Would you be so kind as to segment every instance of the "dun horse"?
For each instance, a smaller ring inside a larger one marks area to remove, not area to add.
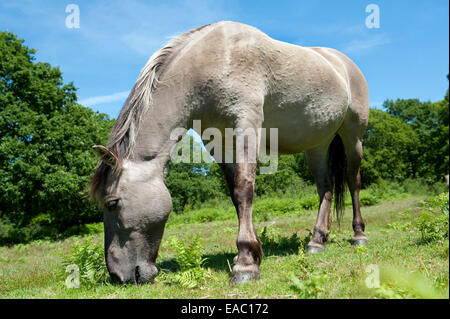
[[[349,187],[353,205],[353,244],[367,243],[359,203],[360,175],[359,171],[362,154],[361,138],[367,126],[369,111],[368,88],[364,77],[356,65],[348,58],[334,49],[317,47],[303,47],[274,40],[255,28],[235,22],[220,22],[192,30],[176,37],[151,57],[141,72],[115,124],[107,146],[93,146],[101,157],[90,186],[91,195],[104,208],[105,254],[108,270],[113,280],[120,283],[141,283],[150,281],[157,273],[155,263],[166,221],[172,208],[171,197],[165,185],[165,178],[171,151],[178,141],[169,138],[175,128],[191,128],[194,120],[201,120],[202,127],[214,127],[224,132],[225,128],[244,129],[278,128],[278,153],[289,154],[306,151],[307,162],[315,177],[320,203],[316,225],[308,249],[309,253],[322,251],[328,238],[333,192],[338,217],[342,214],[345,185]],[[256,164],[248,160],[220,164],[227,181],[239,221],[237,244],[238,251],[233,269],[232,284],[259,279],[263,251],[252,222],[252,209]],[[246,143],[243,148],[259,147],[259,141],[256,146]]]

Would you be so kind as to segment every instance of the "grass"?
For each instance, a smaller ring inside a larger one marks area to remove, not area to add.
[[[261,280],[243,285],[229,286],[231,276],[229,266],[237,252],[235,244],[238,223],[236,215],[227,202],[217,208],[203,208],[179,215],[172,214],[164,235],[157,264],[160,273],[153,284],[120,286],[106,283],[80,284],[80,288],[68,289],[65,284],[64,261],[74,244],[86,237],[76,236],[60,241],[40,241],[8,247],[0,247],[0,298],[7,298],[413,298],[448,297],[449,259],[441,250],[442,243],[438,241],[422,243],[420,231],[410,225],[422,214],[423,208],[419,203],[426,197],[418,195],[403,195],[383,200],[376,205],[363,207],[362,212],[366,222],[366,232],[370,241],[365,249],[357,249],[351,245],[351,209],[347,209],[340,229],[333,223],[327,248],[323,253],[315,255],[303,254],[303,244],[307,241],[316,219],[316,209],[307,209],[297,203],[291,211],[285,208],[293,203],[292,199],[262,199],[255,203],[255,226],[259,235],[264,232],[263,248],[265,253],[261,266]],[[207,281],[192,288],[182,286],[166,279],[167,273],[180,271],[172,238],[187,242],[194,240],[196,236],[202,239],[202,267],[208,271]],[[367,270],[369,265],[378,265],[381,272],[381,288],[370,289],[364,284],[368,276]],[[89,235],[97,243],[103,243],[103,233]],[[419,288],[410,287],[416,281]]]

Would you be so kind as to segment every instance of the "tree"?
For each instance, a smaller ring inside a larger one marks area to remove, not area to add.
[[[396,180],[400,181],[410,177],[413,173],[415,165],[412,158],[416,153],[416,149],[418,142],[418,138],[414,130],[400,119],[390,115],[386,111],[375,109],[370,110],[368,127],[362,141],[364,153],[361,168],[362,181],[366,186],[377,181],[378,178]]]
[[[309,177],[311,174],[309,169],[306,164],[304,153],[291,155],[278,155],[278,163],[277,170],[271,174],[260,174],[260,164],[259,162],[256,171],[255,194],[259,196],[280,193],[285,193],[290,190],[298,193],[302,193],[302,188],[305,184],[303,180],[305,176]]]
[[[449,89],[447,91],[443,101],[436,102],[436,107],[438,111],[439,130],[436,135],[436,143],[438,146],[438,155],[440,159],[437,163],[437,171],[441,174],[449,174],[449,115],[450,111],[449,104]],[[447,75],[447,80],[449,79],[449,75]]]
[[[23,45],[23,41],[10,32],[0,32],[0,185],[0,242],[21,241],[61,233],[69,227],[91,221],[101,221],[101,214],[86,197],[85,189],[97,161],[96,155],[91,149],[92,145],[105,143],[113,124],[107,115],[97,113],[76,103],[76,89],[72,83],[64,84],[61,71],[47,63],[35,62],[34,51]]]
[[[445,99],[437,102],[422,102],[417,99],[398,99],[394,102],[393,100],[386,100],[383,105],[390,115],[400,119],[407,125],[413,129],[418,138],[417,143],[414,148],[409,154],[409,158],[412,166],[412,177],[423,177],[430,183],[443,179],[443,175],[448,174],[448,141],[449,137],[448,126],[448,113],[449,109],[448,94],[448,90]]]
[[[190,163],[177,163],[169,162],[168,173],[166,180],[166,184],[172,197],[173,209],[176,213],[181,213],[185,209],[186,205],[195,206],[208,200],[216,198],[223,198],[228,192],[225,180],[217,163],[206,163],[203,159],[209,156],[206,152],[202,151],[202,161],[199,163],[193,163],[193,149],[201,149],[201,144],[195,141],[192,136],[186,135],[183,139],[189,139],[190,153]],[[180,155],[181,149],[181,142],[177,150]]]

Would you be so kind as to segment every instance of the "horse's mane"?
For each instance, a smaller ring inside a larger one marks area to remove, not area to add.
[[[112,152],[116,160],[116,164],[112,171],[118,175],[122,169],[123,160],[129,158],[132,154],[140,122],[143,116],[152,104],[152,94],[155,90],[158,84],[159,79],[170,62],[192,37],[196,33],[209,25],[205,25],[182,34],[175,37],[167,44],[162,48],[154,53],[141,71],[139,76],[126,101],[115,123],[107,145],[107,149]],[[88,187],[91,198],[100,202],[99,189],[103,182],[110,166],[100,159],[90,183]]]

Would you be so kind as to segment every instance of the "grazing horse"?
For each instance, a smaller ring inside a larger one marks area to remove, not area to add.
[[[360,175],[359,171],[362,154],[361,138],[367,126],[369,113],[368,87],[364,77],[356,65],[347,57],[334,49],[318,47],[303,47],[275,40],[253,27],[235,22],[219,22],[191,30],[174,38],[164,47],[152,55],[142,70],[116,121],[107,146],[93,146],[101,158],[90,184],[90,193],[103,209],[105,238],[105,256],[108,270],[113,281],[121,283],[143,283],[152,280],[157,274],[155,263],[165,224],[172,207],[171,197],[165,183],[170,153],[180,140],[171,138],[171,132],[177,128],[192,129],[194,120],[201,120],[202,127],[213,127],[223,132],[227,127],[236,130],[236,140],[243,130],[250,129],[260,133],[261,128],[278,128],[278,150],[282,155],[305,151],[308,164],[315,178],[320,202],[316,224],[307,251],[315,253],[323,250],[328,237],[333,192],[338,216],[343,212],[343,196],[348,184],[353,204],[353,244],[367,243],[359,203]],[[254,228],[252,217],[256,163],[245,157],[243,161],[224,162],[216,158],[225,176],[239,220],[237,243],[238,252],[233,269],[232,284],[259,279],[262,248]],[[244,151],[259,151],[260,141],[256,144],[244,143]]]

